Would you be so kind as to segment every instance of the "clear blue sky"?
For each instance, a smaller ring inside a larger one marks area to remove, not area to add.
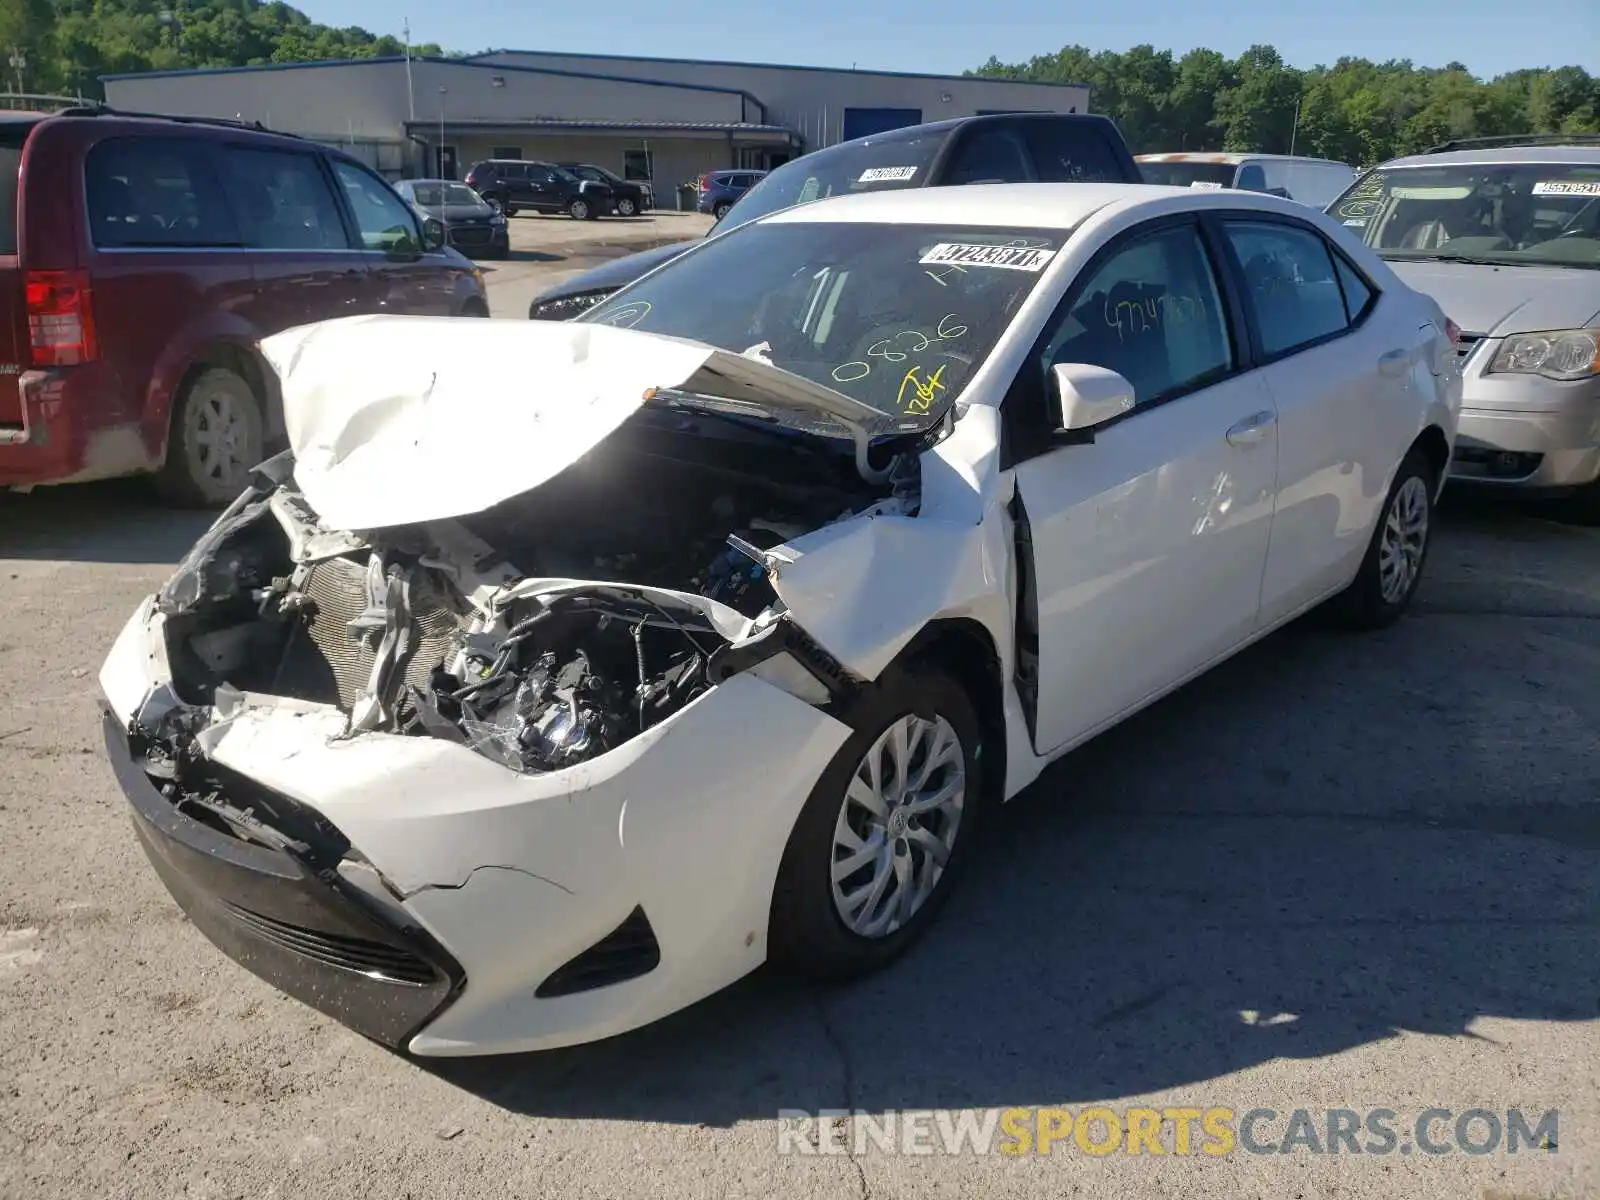
[[[1307,67],[1348,54],[1376,59],[1410,58],[1420,66],[1459,61],[1483,77],[1522,67],[1574,64],[1600,74],[1600,0],[1298,0],[1109,0],[1081,5],[1055,0],[1011,0],[975,4],[966,0],[599,0],[575,4],[521,0],[432,0],[293,0],[316,21],[398,35],[408,15],[414,40],[471,52],[491,47],[738,60],[951,73],[978,66],[991,54],[1013,62],[1072,43],[1118,51],[1145,42],[1179,53],[1203,45],[1233,56],[1254,42],[1273,43],[1292,66]]]

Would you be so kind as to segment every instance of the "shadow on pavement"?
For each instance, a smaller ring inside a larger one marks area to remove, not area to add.
[[[119,563],[175,563],[215,519],[216,511],[182,510],[162,505],[155,497],[147,479],[126,479],[101,483],[38,488],[28,493],[0,492],[0,559],[43,560]]]
[[[1536,620],[1421,612],[1382,634],[1344,635],[1302,621],[1061,761],[991,822],[986,843],[928,938],[891,969],[852,986],[828,989],[762,972],[657,1025],[598,1044],[537,1055],[433,1063],[427,1069],[507,1109],[533,1114],[727,1125],[792,1109],[978,1107],[1083,1102],[1197,1084],[1278,1058],[1318,1058],[1413,1031],[1464,1037],[1480,1016],[1577,1022],[1600,1018],[1600,688],[1600,616]]]

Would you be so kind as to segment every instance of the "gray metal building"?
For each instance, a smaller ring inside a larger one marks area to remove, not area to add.
[[[493,156],[591,162],[652,185],[660,203],[669,207],[676,187],[705,171],[727,167],[768,168],[802,153],[865,134],[955,116],[994,111],[1088,112],[1089,88],[961,77],[771,65],[499,50],[465,59],[394,58],[105,76],[107,103],[133,111],[243,119],[343,147],[392,178],[436,173],[459,178],[472,162]]]

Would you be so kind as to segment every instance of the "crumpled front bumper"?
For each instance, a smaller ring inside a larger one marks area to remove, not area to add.
[[[228,719],[213,721],[196,742],[224,770],[315,811],[348,839],[360,869],[317,878],[288,852],[266,852],[178,814],[129,755],[124,729],[147,695],[170,682],[160,616],[146,604],[130,619],[101,672],[109,705],[107,747],[152,862],[182,907],[220,948],[270,982],[372,1037],[420,1055],[458,1055],[533,1050],[586,1042],[647,1024],[723,988],[764,961],[772,889],[789,832],[816,780],[850,732],[843,723],[754,675],[736,675],[632,741],[586,764],[541,776],[518,774],[461,745],[434,738],[376,734],[342,738],[343,714],[320,706],[250,696]],[[624,981],[551,995],[550,979],[634,922],[641,911],[659,950],[655,966]],[[404,993],[384,974],[335,957],[322,943],[332,938],[355,939],[351,953],[406,955],[434,973]]]

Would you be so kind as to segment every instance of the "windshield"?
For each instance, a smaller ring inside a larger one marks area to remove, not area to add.
[[[578,319],[694,340],[752,357],[827,386],[895,418],[937,420],[991,350],[1065,238],[1065,231],[822,222],[760,224],[708,242],[613,296]]]
[[[715,232],[722,233],[781,209],[843,193],[899,189],[926,186],[929,165],[949,134],[947,129],[904,134],[888,134],[856,142],[850,142],[807,154],[771,171],[736,202]]]
[[[1331,213],[1386,258],[1406,260],[1470,259],[1498,263],[1600,268],[1600,162],[1580,164],[1475,164],[1382,168],[1366,173],[1330,207]]]
[[[1225,188],[1232,186],[1237,168],[1235,164],[1197,161],[1143,161],[1138,164],[1142,177],[1146,183],[1154,185],[1189,187],[1209,185]]]
[[[476,192],[463,185],[450,183],[420,183],[412,185],[412,192],[416,203],[423,206],[480,206],[483,202]]]

